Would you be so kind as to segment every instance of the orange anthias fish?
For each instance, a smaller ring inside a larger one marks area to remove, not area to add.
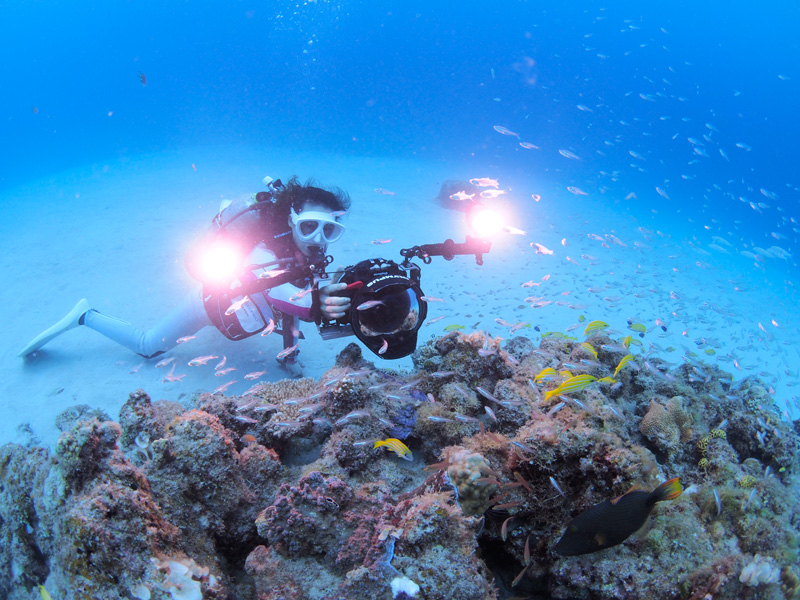
[[[143,87],[147,85],[147,79],[144,73],[140,71],[139,72],[139,78],[141,83]]]

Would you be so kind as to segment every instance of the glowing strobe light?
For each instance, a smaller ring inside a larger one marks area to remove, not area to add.
[[[215,284],[227,283],[231,281],[239,274],[241,263],[241,259],[238,251],[234,246],[222,243],[218,243],[210,247],[203,256],[201,262],[201,269],[203,281],[207,283]]]
[[[484,238],[491,237],[500,231],[504,225],[501,217],[497,212],[487,208],[479,202],[473,202],[467,209],[466,213],[467,223],[470,229],[478,236]]]

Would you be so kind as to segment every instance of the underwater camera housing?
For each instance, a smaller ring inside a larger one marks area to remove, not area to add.
[[[402,358],[412,353],[416,349],[417,333],[427,315],[427,308],[420,285],[420,267],[407,261],[400,265],[390,260],[377,258],[366,260],[346,268],[338,283],[346,283],[349,287],[338,295],[351,296],[351,308],[344,317],[333,322],[320,325],[320,334],[324,340],[353,334],[376,355],[386,359]]]
[[[338,283],[346,283],[348,288],[337,294],[351,297],[351,308],[346,316],[331,322],[322,321],[318,324],[321,337],[326,340],[354,334],[366,346],[375,354],[385,359],[397,359],[410,355],[416,348],[418,332],[427,315],[427,304],[420,286],[421,268],[409,259],[416,257],[429,265],[432,256],[441,256],[450,261],[457,255],[475,255],[477,264],[482,265],[482,255],[490,250],[491,244],[488,240],[468,237],[466,242],[458,244],[449,239],[443,243],[422,245],[400,251],[405,260],[400,264],[381,258],[369,259],[346,268]]]

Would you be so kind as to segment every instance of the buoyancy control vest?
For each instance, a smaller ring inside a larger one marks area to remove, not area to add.
[[[275,327],[279,314],[272,308],[266,291],[272,287],[268,278],[263,276],[272,269],[292,267],[291,261],[297,250],[287,218],[282,218],[278,215],[271,194],[260,200],[257,194],[249,204],[232,203],[215,216],[212,226],[217,228],[220,235],[232,237],[245,248],[249,248],[246,266],[238,278],[224,285],[203,284],[203,302],[207,315],[216,328],[229,339],[237,341]],[[290,282],[295,286],[301,288],[311,284],[309,278]]]

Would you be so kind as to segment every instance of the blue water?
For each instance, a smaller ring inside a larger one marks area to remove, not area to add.
[[[586,160],[566,173],[577,180],[594,176],[598,170],[622,170],[630,184],[629,149],[644,155],[650,181],[676,180],[688,170],[700,180],[681,190],[683,198],[735,178],[791,198],[795,182],[790,181],[794,143],[800,132],[796,114],[798,90],[796,29],[800,18],[796,4],[776,1],[757,8],[746,4],[681,2],[647,12],[629,3],[504,3],[312,2],[233,3],[205,2],[121,2],[85,11],[68,2],[11,2],[0,7],[3,145],[15,150],[4,164],[2,177],[6,183],[99,157],[211,142],[282,140],[293,146],[334,148],[345,151],[495,159],[507,168],[552,169],[565,166],[553,149],[569,147]],[[497,139],[492,124],[503,124],[544,149],[534,159]],[[717,127],[708,160],[687,168],[693,152],[685,138],[709,133],[705,122]],[[754,148],[750,153],[734,148],[737,140]],[[730,164],[719,156],[716,145],[728,152]],[[147,76],[146,88],[139,83],[139,71]],[[591,113],[575,109],[579,103],[593,109]]]
[[[241,167],[237,148],[289,148],[298,153],[407,160],[451,166],[454,178],[495,177],[508,192],[509,220],[530,237],[496,245],[524,258],[489,288],[472,290],[479,298],[500,288],[509,292],[505,320],[530,318],[530,313],[510,314],[530,291],[518,289],[533,264],[539,278],[550,268],[528,246],[533,239],[562,252],[554,266],[569,269],[560,240],[569,236],[575,257],[602,249],[586,235],[614,233],[626,241],[626,250],[610,244],[616,272],[590,267],[552,293],[606,285],[611,296],[632,294],[637,286],[663,286],[657,299],[610,310],[598,299],[588,317],[624,319],[635,314],[652,327],[654,317],[681,321],[674,363],[695,337],[722,337],[721,355],[750,365],[740,376],[765,371],[781,405],[791,409],[800,358],[792,344],[797,340],[797,246],[800,191],[796,168],[800,79],[797,35],[800,9],[796,3],[680,2],[657,8],[622,2],[545,3],[537,2],[319,2],[118,2],[88,7],[66,2],[4,2],[0,7],[0,148],[0,194],[47,179],[62,198],[77,198],[65,175],[94,165],[125,164],[147,155],[182,157],[189,147],[227,148],[196,167],[219,171]],[[570,326],[576,316],[565,309],[537,317],[547,331]],[[409,170],[405,194],[435,191],[439,184]],[[691,307],[678,310],[663,298],[671,289],[690,299]],[[782,247],[791,258],[765,257],[756,248]],[[709,248],[714,235],[729,241],[728,254]],[[2,228],[32,208],[16,203]],[[214,194],[249,191],[259,179],[252,180]],[[103,214],[87,210],[86,225],[103,224]],[[634,240],[648,245],[654,252],[632,250]],[[370,204],[391,214],[394,204]],[[493,126],[502,126],[518,136],[498,133]],[[27,276],[12,267],[5,277]],[[742,250],[760,256],[755,261],[739,254]],[[216,210],[206,201],[204,216]],[[160,182],[153,165],[152,186]]]

